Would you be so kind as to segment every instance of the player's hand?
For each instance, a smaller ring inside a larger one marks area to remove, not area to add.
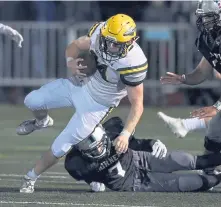
[[[162,84],[182,84],[184,82],[184,78],[180,75],[174,73],[168,72],[167,71],[166,75],[161,77],[160,80]]]
[[[86,77],[86,73],[85,75],[84,71],[87,67],[88,66],[84,66],[79,63],[83,61],[83,59],[79,58],[76,59],[74,59],[67,62],[67,67],[70,68],[74,76],[75,75],[81,77]]]
[[[91,182],[90,185],[92,191],[95,192],[104,192],[105,190],[105,185],[103,183],[97,182]]]
[[[197,118],[201,119],[215,116],[216,115],[218,111],[216,107],[212,106],[208,106],[210,107],[205,107],[198,109],[195,110],[190,113],[190,116],[193,118],[197,117]]]
[[[160,159],[165,157],[167,154],[167,149],[165,145],[159,140],[157,140],[152,147],[152,152],[151,154],[155,157]]]
[[[17,46],[21,48],[22,47],[22,43],[24,40],[22,36],[18,31],[14,30],[12,30],[12,40],[13,40],[19,45]]]
[[[116,152],[119,154],[124,153],[127,151],[128,147],[129,141],[128,137],[121,135],[120,135],[114,140],[113,144],[115,147]]]

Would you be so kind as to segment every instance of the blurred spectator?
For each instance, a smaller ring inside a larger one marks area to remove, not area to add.
[[[148,2],[148,3],[144,9],[143,7],[143,10],[142,21],[151,22],[157,22],[161,23],[162,22],[172,22],[173,18],[173,15],[171,11],[172,11],[170,7],[170,2],[160,1],[156,0],[158,1],[154,1]]]
[[[110,1],[100,1],[99,4],[101,8],[101,13],[103,21],[104,20],[108,19],[109,17],[117,13],[124,13],[130,16],[132,16],[135,21],[141,21],[141,16],[143,8],[149,2],[141,1]]]
[[[66,14],[66,19],[69,20],[77,22],[82,21],[101,21],[101,13],[100,8],[98,2],[94,1],[75,1],[71,2],[67,1],[68,2],[64,2],[65,6]]]

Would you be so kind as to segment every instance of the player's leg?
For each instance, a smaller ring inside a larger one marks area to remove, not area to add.
[[[221,121],[221,112],[218,112],[217,115],[212,118],[208,125],[207,133],[206,133],[204,145],[205,149],[204,153],[207,154],[216,153],[220,153],[221,149],[221,129],[220,125]],[[205,173],[220,173],[221,171],[221,166],[219,166],[215,168],[211,168],[205,170]],[[214,170],[215,169],[215,172]]]
[[[189,132],[200,129],[206,129],[207,126],[209,121],[212,119],[210,118],[199,119],[197,118],[190,118],[184,119],[171,117],[167,115],[162,112],[158,112],[158,116],[161,120],[165,121],[164,122],[178,138],[182,138],[186,136]]]
[[[91,134],[94,129],[106,116],[109,112],[109,108],[101,105],[95,102],[89,95],[82,93],[84,91],[80,91],[81,97],[75,103],[76,109],[77,111],[71,119],[65,129],[61,133],[55,140],[52,145],[50,149],[44,154],[40,160],[38,160],[34,168],[28,172],[24,179],[23,183],[20,189],[20,192],[28,193],[32,193],[34,190],[34,186],[35,182],[39,176],[58,161],[60,157],[65,156],[72,146],[78,143]]]
[[[139,160],[139,165],[142,169],[149,170],[153,172],[161,172],[168,173],[176,171],[185,170],[198,170],[216,166],[221,165],[221,153],[196,156],[190,154],[182,151],[173,151],[169,153],[168,153],[166,157],[162,159],[157,158],[153,156],[148,152],[140,151],[136,152],[132,152],[134,153],[134,157],[135,163],[138,163],[136,160]]]
[[[217,115],[212,118],[208,125],[207,133],[206,134],[205,141],[204,145],[206,152],[214,152],[212,153],[220,152],[221,150],[221,129],[220,125],[221,121],[221,112],[218,112]]]
[[[17,134],[22,135],[26,135],[32,132],[37,129],[48,127],[53,125],[53,121],[48,114],[48,110],[54,108],[70,107],[73,106],[71,99],[71,95],[70,95],[74,87],[74,85],[67,79],[58,79],[56,80],[51,82],[43,86],[39,89],[33,91],[27,95],[24,101],[25,106],[27,107],[33,112],[34,118],[33,120],[29,120],[25,121],[21,124],[19,126],[17,129]]]
[[[191,192],[206,191],[215,186],[219,184],[221,179],[220,175],[200,175],[196,173],[187,174],[165,173],[154,173],[151,172],[144,175],[141,182],[135,182],[136,185],[134,190],[136,191],[151,192]]]

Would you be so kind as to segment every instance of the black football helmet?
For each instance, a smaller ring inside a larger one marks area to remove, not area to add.
[[[217,45],[217,41],[220,42],[221,28],[220,13],[220,9],[217,3],[212,0],[199,0],[196,12],[196,18],[197,16],[196,24],[199,31],[204,34],[204,39],[208,47],[213,51]]]

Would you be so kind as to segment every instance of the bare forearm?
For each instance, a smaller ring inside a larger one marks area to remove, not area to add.
[[[86,36],[83,36],[79,38],[78,39],[73,41],[66,49],[66,58],[70,57],[76,59],[79,55],[82,50],[89,50],[90,48],[90,38]]]
[[[197,85],[201,83],[207,79],[208,78],[204,76],[206,75],[199,69],[195,69],[194,71],[190,73],[185,75],[185,77],[184,84],[189,85]]]
[[[131,133],[133,132],[140,119],[143,112],[143,103],[141,104],[135,104],[131,105],[131,108],[125,124],[124,130],[125,130]]]
[[[66,49],[65,56],[66,54],[66,58],[70,58],[69,57],[76,59],[80,53],[81,50],[80,49],[75,42],[74,40]]]
[[[207,78],[211,77],[213,73],[213,69],[209,62],[203,57],[198,65],[195,70],[194,70],[190,73],[185,75],[185,77],[183,81],[184,84],[191,85],[196,85],[201,83],[207,79]]]

